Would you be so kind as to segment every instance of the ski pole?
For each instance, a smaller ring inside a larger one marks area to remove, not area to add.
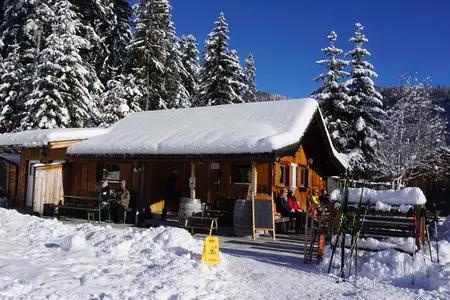
[[[437,256],[437,261],[439,264],[439,251],[438,234],[437,227],[438,219],[438,215],[436,210],[436,206],[434,202],[433,206],[434,212],[434,223],[435,233],[434,231],[435,237],[436,246]]]
[[[415,212],[414,210],[413,217],[413,241],[412,258],[412,284],[414,285],[415,280],[414,276],[415,276],[414,264],[415,260],[415,256],[416,240],[416,217]]]
[[[427,243],[428,242],[430,257],[432,263],[433,261],[433,260],[431,248],[430,236],[429,231],[429,227],[427,214],[425,210],[424,211],[425,220],[426,228]]]

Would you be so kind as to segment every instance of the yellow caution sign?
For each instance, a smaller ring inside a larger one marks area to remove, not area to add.
[[[202,256],[201,260],[205,262],[206,264],[211,265],[218,264],[219,262],[219,238],[216,236],[208,236],[205,238]]]

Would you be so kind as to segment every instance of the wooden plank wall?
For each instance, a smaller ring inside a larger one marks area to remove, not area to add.
[[[43,205],[47,203],[56,204],[61,200],[64,193],[63,187],[62,168],[62,163],[57,165],[51,165],[36,167],[35,172],[36,175],[35,180],[34,188],[33,207],[33,211],[38,212],[41,214],[43,213]]]

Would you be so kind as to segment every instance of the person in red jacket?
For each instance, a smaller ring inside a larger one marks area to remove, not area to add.
[[[288,202],[288,204],[291,209],[291,214],[296,217],[296,222],[295,231],[296,233],[303,232],[304,230],[305,215],[303,211],[302,211],[298,202],[295,196],[295,187],[291,187],[289,191],[287,196]]]

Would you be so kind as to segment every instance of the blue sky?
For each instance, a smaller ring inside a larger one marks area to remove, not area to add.
[[[179,35],[192,33],[196,38],[201,48],[220,11],[224,11],[230,30],[230,48],[236,49],[242,62],[250,52],[254,55],[257,69],[257,89],[282,94],[292,98],[306,97],[317,85],[312,79],[323,70],[314,61],[325,58],[320,49],[328,45],[327,36],[332,29],[338,34],[337,46],[345,51],[352,48],[348,40],[354,33],[354,22],[361,22],[365,27],[364,33],[369,40],[365,47],[373,54],[367,59],[374,65],[379,77],[375,81],[376,85],[395,85],[399,83],[399,77],[404,73],[418,73],[419,77],[431,76],[432,85],[450,85],[450,0],[429,1],[419,0],[323,0],[319,1],[303,0],[279,0],[275,1],[255,0],[171,0],[173,20]]]

